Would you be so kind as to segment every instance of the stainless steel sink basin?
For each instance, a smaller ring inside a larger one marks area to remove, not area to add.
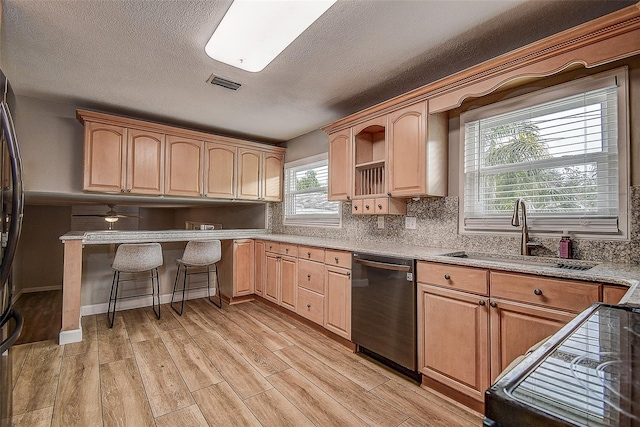
[[[445,254],[442,256],[482,261],[487,261],[501,263],[505,263],[517,265],[527,265],[581,271],[586,271],[596,266],[596,264],[583,261],[569,260],[542,257],[498,255],[462,251],[458,252]]]

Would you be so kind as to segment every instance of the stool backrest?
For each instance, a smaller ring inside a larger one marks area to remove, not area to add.
[[[186,245],[182,259],[182,262],[186,264],[203,266],[217,263],[221,258],[221,244],[220,240],[212,240],[210,241],[189,241]]]
[[[116,252],[112,268],[119,271],[130,272],[140,272],[150,270],[163,265],[163,258],[161,245],[158,243],[146,243],[144,244],[121,244],[118,248]]]

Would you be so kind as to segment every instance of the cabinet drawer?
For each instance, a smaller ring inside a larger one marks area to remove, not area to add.
[[[324,325],[324,296],[300,287],[298,290],[297,309],[297,314],[310,320],[320,325]]]
[[[501,298],[571,311],[580,312],[593,303],[600,300],[601,285],[592,283],[572,280],[550,278],[528,275],[497,272],[491,272],[491,297]]]
[[[299,259],[298,264],[298,285],[302,287],[316,292],[324,295],[324,264],[319,263],[303,259]]]
[[[351,268],[351,252],[333,250],[327,249],[325,252],[325,264],[343,267],[344,268]]]
[[[364,199],[362,200],[363,206],[362,210],[363,209],[362,213],[367,214],[374,214],[375,206],[375,199]]]
[[[296,245],[285,243],[280,243],[279,246],[279,253],[283,255],[289,255],[287,256],[297,257],[298,255],[298,246]]]
[[[419,261],[417,267],[417,282],[432,284],[462,291],[470,292],[482,295],[488,295],[488,288],[489,270],[477,268],[425,262]]]
[[[279,253],[280,249],[280,243],[278,242],[269,241],[265,241],[265,251],[268,252]]]
[[[324,262],[325,256],[325,250],[322,248],[299,246],[298,253],[298,258],[303,259],[320,262],[320,263]]]
[[[353,200],[352,203],[352,214],[362,214],[363,212],[363,200],[359,199],[361,200]]]
[[[389,212],[389,199],[387,198],[377,198],[376,200],[375,198],[374,209],[374,213],[379,215],[384,214],[388,214]]]

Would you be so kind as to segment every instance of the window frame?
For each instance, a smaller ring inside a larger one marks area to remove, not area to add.
[[[466,123],[525,108],[601,88],[606,86],[606,81],[613,79],[617,82],[618,166],[618,219],[589,217],[581,218],[557,215],[549,215],[545,218],[541,217],[528,217],[529,234],[538,237],[556,237],[562,235],[567,229],[573,237],[606,240],[629,240],[630,216],[628,211],[630,178],[629,154],[630,150],[629,131],[629,97],[628,68],[625,66],[528,93],[464,112],[460,115],[459,168],[459,222],[458,226],[459,234],[490,234],[511,235],[520,233],[520,229],[510,225],[510,217],[501,217],[487,216],[467,221],[465,217],[465,197],[466,193],[465,160],[466,151],[465,142]]]
[[[289,200],[289,194],[287,190],[287,179],[288,181],[287,170],[289,169],[307,165],[311,165],[325,161],[328,171],[328,152],[316,155],[307,157],[297,160],[285,163],[284,166],[284,181],[283,200],[282,204],[283,208],[283,225],[288,226],[313,227],[318,228],[342,228],[342,203],[338,201],[338,211],[337,216],[331,216],[327,214],[309,214],[287,215],[287,204]],[[328,194],[328,183],[327,185],[327,196]]]

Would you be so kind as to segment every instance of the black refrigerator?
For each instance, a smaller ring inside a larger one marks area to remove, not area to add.
[[[11,347],[19,337],[23,324],[23,318],[13,307],[13,288],[11,278],[11,269],[20,235],[23,212],[22,165],[10,109],[15,103],[15,99],[5,75],[0,71],[0,92],[2,99],[0,103],[0,141],[2,145],[1,151],[2,155],[0,166],[0,177],[2,188],[0,195],[1,242],[0,255],[0,395],[0,427],[10,426],[12,415],[12,380]]]

